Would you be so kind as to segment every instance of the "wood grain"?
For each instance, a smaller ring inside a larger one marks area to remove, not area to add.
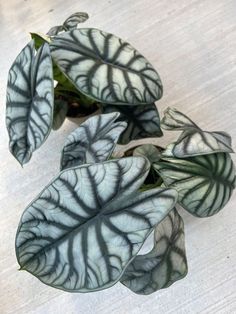
[[[0,194],[0,313],[47,313],[51,314],[92,313],[141,314],[150,313],[231,313],[236,313],[236,241],[235,216],[236,198],[235,194],[224,210],[214,217],[206,219],[198,219],[181,210],[185,223],[189,273],[185,279],[174,284],[170,288],[148,296],[137,296],[119,284],[106,291],[89,294],[70,294],[47,287],[29,274],[18,270],[14,249],[14,238],[19,219],[23,210],[59,170],[60,151],[66,137],[77,125],[68,120],[59,131],[52,133],[42,148],[35,153],[30,163],[22,169],[8,151],[8,140],[4,122],[5,92],[8,70],[16,55],[29,40],[28,31],[47,31],[50,27],[59,23],[72,13],[79,10],[89,12],[90,18],[84,25],[88,27],[96,27],[113,33],[127,40],[149,59],[160,73],[164,86],[164,96],[158,104],[161,115],[166,106],[173,106],[189,115],[203,128],[210,130],[226,130],[236,139],[236,20],[235,16],[236,4],[234,0],[175,0],[164,1],[138,0],[134,1],[116,0],[103,1],[97,0],[66,1],[62,0],[9,0],[0,2],[0,99],[1,103],[0,120],[0,163],[1,167]],[[161,146],[176,135],[171,132],[165,132],[165,138],[157,141]]]

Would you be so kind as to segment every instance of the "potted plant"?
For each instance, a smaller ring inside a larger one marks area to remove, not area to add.
[[[177,203],[196,217],[208,217],[219,212],[228,202],[235,187],[235,169],[229,153],[233,153],[231,139],[227,133],[218,131],[211,132],[203,130],[184,114],[173,108],[167,108],[161,121],[155,102],[162,97],[163,90],[159,75],[150,63],[132,46],[114,35],[92,28],[77,28],[79,23],[84,22],[89,16],[85,13],[75,13],[61,25],[51,28],[46,35],[31,33],[32,39],[18,55],[9,72],[7,91],[6,123],[9,135],[9,149],[22,166],[29,161],[33,152],[43,144],[52,129],[59,129],[66,117],[84,117],[85,121],[69,135],[62,150],[59,173],[27,207],[22,215],[16,235],[16,255],[21,269],[26,270],[46,284],[70,292],[90,292],[104,289],[120,282],[135,293],[148,294],[167,287],[187,274],[187,264],[184,240],[184,223],[176,207]],[[113,153],[117,143],[122,145],[141,138],[159,137],[163,135],[162,129],[182,131],[179,138],[165,147],[158,147],[148,143],[127,151],[122,157],[118,158]],[[143,255],[138,254],[143,244],[154,230],[153,250]]]

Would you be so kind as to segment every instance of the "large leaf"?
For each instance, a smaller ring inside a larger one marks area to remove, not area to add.
[[[160,289],[166,288],[173,284],[176,281],[186,276],[187,272],[187,261],[185,253],[184,232],[184,224],[182,219],[175,208],[173,209],[166,218],[155,227],[154,240],[154,247],[150,252],[144,255],[137,255],[126,269],[120,281],[132,291],[138,294],[150,294]]]
[[[43,44],[35,56],[34,40],[28,43],[15,60],[9,72],[7,91],[6,123],[9,135],[10,141],[9,145],[11,153],[15,156],[20,163],[23,164],[29,161],[32,155],[33,151],[40,147],[47,137],[51,129],[53,113],[53,94],[54,88],[53,84],[52,63],[48,44]]]
[[[87,13],[85,12],[77,12],[68,17],[63,24],[64,25],[60,25],[52,27],[48,32],[47,35],[52,36],[54,36],[61,32],[65,31],[69,31],[77,28],[77,25],[80,23],[84,23],[89,17]]]
[[[114,122],[119,117],[119,113],[115,113],[99,115],[90,118],[83,123],[73,132],[69,135],[66,141],[62,152],[61,165],[61,169],[69,168],[80,165],[86,163],[92,163],[101,162],[107,160],[112,153],[120,135],[123,132],[127,125],[125,122]]]
[[[232,161],[228,153],[216,153],[214,154],[192,157],[185,159],[167,158],[154,164],[154,168],[158,171],[167,186],[175,188],[179,193],[179,202],[185,209],[194,215],[200,217],[205,217],[213,215],[223,208],[230,198],[233,190],[235,187],[235,169]]]
[[[130,45],[114,35],[95,29],[84,28],[86,29],[78,29],[58,35],[53,40],[51,44],[51,49],[52,57],[60,68],[80,91],[92,98],[103,103],[118,104],[147,104],[159,99],[162,95],[162,87],[160,79],[157,73],[150,63]]]
[[[119,106],[115,105],[111,106],[112,105],[103,105],[103,112],[107,113],[117,111],[121,113],[119,120],[121,121],[125,121],[128,123],[128,127],[126,129],[122,134],[119,140],[119,144],[127,144],[132,140],[150,137],[161,137],[163,134],[160,127],[160,120],[158,111],[155,104],[151,104],[143,106],[133,106],[123,105]]]
[[[149,169],[149,162],[143,157],[131,157],[118,160],[114,160],[99,164],[85,165],[63,171],[40,194],[26,209],[21,219],[16,238],[16,250],[17,258],[21,268],[28,271],[45,283],[51,286],[68,291],[87,292],[103,289],[113,285],[119,280],[128,264],[139,251],[143,243],[154,227],[158,223],[168,214],[175,204],[177,191],[169,189],[155,189],[139,194],[137,190],[144,180]]]
[[[201,130],[194,122],[185,115],[175,109],[168,108],[165,112],[165,115],[163,119],[161,124],[164,129],[171,130],[184,130],[176,142],[169,145],[164,153],[165,156],[173,156],[181,158],[219,152],[227,152],[232,153],[233,151],[231,147],[231,137],[227,133],[223,132],[209,132]]]

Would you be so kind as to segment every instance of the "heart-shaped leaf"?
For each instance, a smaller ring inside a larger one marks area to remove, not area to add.
[[[132,105],[147,104],[159,99],[162,95],[162,85],[159,76],[151,64],[130,45],[114,35],[95,29],[84,28],[86,29],[77,29],[69,32],[63,33],[53,38],[53,40],[50,46],[53,59],[59,67],[68,77],[79,90],[79,91],[100,102],[112,104],[128,104]]]
[[[164,112],[164,116],[161,122],[162,126],[163,129],[170,130],[185,130],[188,128],[195,128],[197,129],[198,127],[191,119],[179,111],[177,109],[168,107]]]
[[[158,162],[153,165],[163,179],[167,186],[175,188],[179,193],[179,202],[185,209],[194,215],[200,217],[204,217],[211,216],[215,214],[226,205],[230,198],[233,190],[235,187],[235,169],[229,153],[216,153],[214,154],[192,157],[186,159],[166,158]]]
[[[77,12],[71,15],[71,16],[67,18],[63,24],[64,28],[68,31],[70,31],[77,28],[77,25],[80,23],[84,23],[89,17],[89,15],[85,12]]]
[[[115,105],[111,106],[112,105],[103,105],[103,112],[105,113],[117,111],[120,112],[120,116],[119,121],[125,121],[128,123],[128,127],[127,127],[120,137],[119,142],[121,144],[127,144],[132,140],[145,138],[150,137],[161,137],[163,134],[160,127],[160,120],[158,111],[155,104],[151,104],[143,106],[133,106],[123,105],[119,106]]]
[[[68,17],[63,24],[64,25],[60,25],[52,27],[48,32],[47,35],[52,36],[54,36],[64,31],[70,31],[76,29],[78,24],[80,23],[84,23],[89,17],[87,13],[85,12],[77,12]]]
[[[120,135],[123,132],[127,125],[125,122],[114,122],[119,117],[119,113],[117,111],[116,113],[104,114],[95,116],[90,118],[83,123],[73,132],[69,135],[66,141],[62,152],[61,165],[61,169],[69,168],[87,163],[93,163],[105,161],[109,158],[113,151]]]
[[[180,158],[188,157],[219,152],[227,152],[232,153],[233,151],[231,147],[231,137],[227,133],[223,132],[209,132],[201,130],[194,122],[185,115],[175,109],[168,108],[165,112],[165,115],[161,123],[163,128],[169,130],[184,130],[176,142],[168,145],[166,151],[162,154],[165,156],[174,156]]]
[[[68,107],[67,102],[61,99],[56,99],[54,102],[54,106],[53,123],[52,127],[54,130],[58,130],[62,125],[66,117],[67,111],[68,111]]]
[[[187,261],[185,252],[184,231],[184,224],[182,219],[175,208],[173,209],[164,220],[155,227],[154,240],[154,247],[150,252],[144,255],[137,255],[126,269],[120,281],[127,287],[134,292],[138,294],[143,294],[145,295],[150,294],[160,289],[166,288],[173,284],[176,281],[181,279],[187,275]]]
[[[11,153],[15,156],[20,163],[23,164],[29,161],[32,155],[33,151],[40,147],[47,137],[51,129],[52,124],[54,91],[52,67],[52,62],[49,47],[46,43],[40,47],[36,55],[33,39],[20,53],[14,62],[9,72],[7,91],[6,123],[10,140],[9,144]]]
[[[169,189],[155,189],[140,194],[137,190],[144,181],[149,169],[149,164],[146,158],[138,157],[131,157],[118,160],[108,161],[104,163],[85,165],[75,168],[68,169],[60,173],[58,177],[51,182],[27,208],[22,216],[16,236],[16,252],[18,261],[22,269],[26,270],[48,285],[68,291],[86,292],[104,289],[113,285],[119,280],[128,264],[138,252],[155,225],[159,223],[169,212],[175,204],[177,197],[177,191]]]

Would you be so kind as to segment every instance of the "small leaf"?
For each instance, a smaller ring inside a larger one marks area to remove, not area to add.
[[[68,31],[70,31],[77,28],[77,25],[80,23],[84,23],[89,17],[89,15],[85,12],[78,12],[71,15],[71,16],[67,18],[63,24],[64,28]]]
[[[151,144],[143,144],[145,145],[141,145],[134,149],[133,156],[143,156],[147,158],[151,164],[160,160],[161,156],[161,150],[159,149],[155,146]]]
[[[51,130],[53,114],[53,94],[54,88],[53,84],[52,63],[48,43],[41,46],[35,56],[34,40],[32,40],[20,53],[14,62],[9,72],[8,80],[7,93],[6,123],[9,135],[10,141],[9,145],[11,153],[15,156],[20,163],[23,164],[29,161],[33,152],[43,144]]]
[[[182,219],[175,208],[173,209],[164,220],[155,227],[154,242],[154,247],[150,252],[144,255],[137,255],[126,269],[120,281],[129,289],[138,294],[148,295],[160,289],[166,288],[173,284],[176,281],[181,279],[187,275],[187,263],[185,251],[184,234],[184,224]]]
[[[166,158],[158,162],[153,165],[163,179],[166,186],[174,188],[179,192],[179,203],[188,211],[194,215],[200,217],[206,217],[214,215],[222,209],[230,199],[232,192],[235,187],[235,169],[229,153],[216,153],[214,154],[192,157],[186,159]]]
[[[66,31],[70,31],[77,28],[77,25],[80,23],[84,23],[89,17],[87,13],[83,12],[78,12],[71,15],[71,16],[67,18],[63,24],[64,25],[60,25],[52,27],[48,32],[47,35],[51,36],[55,36],[62,32]]]
[[[162,97],[162,85],[159,76],[151,64],[130,45],[114,35],[95,29],[85,28],[83,29],[76,29],[72,31],[60,34],[59,36],[54,37],[50,46],[52,57],[63,73],[73,82],[80,92],[85,94],[94,99],[103,103],[116,104],[128,104],[132,105],[147,104],[151,103]]]
[[[168,108],[165,112],[165,115],[161,123],[162,127],[168,130],[184,130],[176,142],[171,144],[167,146],[166,151],[162,154],[165,156],[174,156],[180,158],[182,158],[194,156],[219,152],[225,152],[232,153],[233,151],[231,147],[231,137],[227,133],[223,132],[209,132],[201,130],[195,123],[186,116],[180,112],[175,109]]]
[[[164,116],[161,122],[161,125],[163,129],[170,130],[184,130],[188,128],[198,128],[198,126],[188,117],[182,113],[177,110],[178,109],[168,107],[164,112]]]
[[[22,216],[16,236],[16,255],[22,270],[26,270],[46,284],[59,289],[74,292],[89,292],[104,289],[113,285],[119,280],[128,264],[138,252],[155,225],[159,223],[168,214],[175,204],[177,191],[169,189],[155,189],[139,194],[137,190],[143,182],[149,169],[149,162],[143,157],[131,157],[98,164],[86,165],[66,170],[60,173],[58,177],[51,182],[27,208]]]
[[[171,151],[172,155],[179,158],[182,158],[194,156],[209,154],[220,152],[224,152],[233,153],[231,146],[231,137],[227,133],[223,132],[210,132],[192,129],[184,131],[176,142],[167,146],[167,152],[162,153],[165,157]]]
[[[58,130],[62,125],[66,117],[67,112],[68,110],[68,106],[65,100],[58,99],[54,101],[54,106],[53,123],[52,127],[54,130]]]
[[[109,105],[103,105],[103,112],[105,113],[117,111],[121,113],[119,120],[122,121],[127,121],[128,125],[127,129],[123,132],[119,140],[119,144],[126,144],[133,140],[145,138],[150,137],[161,137],[163,134],[160,128],[160,120],[158,111],[155,104],[151,104],[143,106],[134,106],[124,105],[120,106],[114,105],[113,106]]]
[[[125,122],[113,122],[119,117],[119,113],[115,112],[117,113],[106,114],[95,116],[90,118],[80,125],[80,127],[70,134],[67,139],[62,152],[61,163],[61,169],[69,168],[80,165],[86,163],[92,163],[101,162],[107,160],[112,153],[120,135],[123,132],[127,125]]]

